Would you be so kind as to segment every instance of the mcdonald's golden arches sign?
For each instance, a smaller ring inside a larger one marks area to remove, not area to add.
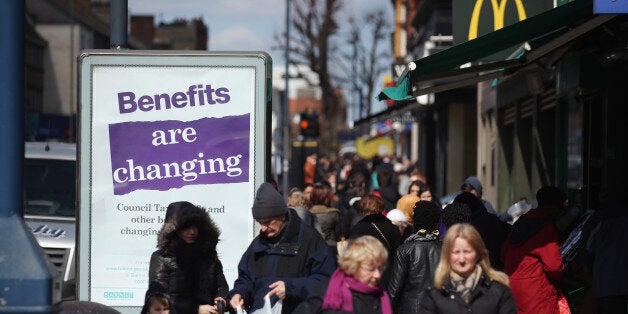
[[[458,44],[470,40],[512,24],[553,8],[553,0],[452,0],[453,12],[453,26],[454,44]]]

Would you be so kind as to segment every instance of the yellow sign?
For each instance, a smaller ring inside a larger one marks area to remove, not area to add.
[[[355,145],[357,154],[361,157],[365,159],[369,159],[377,155],[381,157],[389,156],[393,156],[395,151],[395,142],[391,138],[385,137],[379,137],[367,140],[364,136],[356,139]]]
[[[509,0],[490,0],[493,13],[494,29],[495,31],[504,27],[504,21],[506,5]],[[480,14],[484,0],[476,0],[476,2],[472,12],[469,29],[468,36],[468,40],[472,40],[477,38],[478,28],[479,26]],[[514,0],[517,10],[519,21],[525,20],[527,18],[524,6],[521,0]]]

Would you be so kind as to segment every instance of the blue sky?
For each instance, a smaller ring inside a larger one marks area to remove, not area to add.
[[[286,0],[147,0],[128,0],[129,14],[153,14],[157,22],[169,22],[176,18],[196,18],[201,17],[209,29],[209,48],[216,51],[243,50],[261,50],[270,53],[275,63],[283,58],[283,52],[272,50],[275,35],[285,32],[285,8]],[[388,0],[345,0],[345,8],[339,16],[344,20],[353,14],[360,18],[362,13],[374,9],[382,9],[387,11],[392,22],[392,2]]]

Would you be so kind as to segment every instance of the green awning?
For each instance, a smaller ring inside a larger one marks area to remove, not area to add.
[[[396,87],[385,88],[378,96],[378,100],[392,99],[397,100],[408,100],[423,94],[437,92],[470,85],[483,80],[495,78],[504,75],[506,70],[515,70],[539,58],[585,32],[605,22],[615,16],[601,16],[591,19],[593,10],[592,0],[575,0],[568,3],[482,36],[417,60],[409,64],[409,70],[400,78]],[[549,43],[542,46],[540,50],[534,49],[529,52],[512,59],[488,63],[463,69],[458,68],[464,64],[469,63],[523,43],[544,37],[550,37]],[[426,82],[433,82],[441,79],[446,79],[444,84],[419,88],[419,83]],[[595,20],[581,25],[579,32],[564,31],[573,25],[578,24],[587,19]],[[547,35],[564,33],[557,37]],[[419,89],[413,92],[413,85]]]

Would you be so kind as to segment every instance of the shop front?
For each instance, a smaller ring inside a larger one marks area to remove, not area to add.
[[[600,209],[599,195],[622,187],[622,179],[628,177],[628,137],[628,124],[623,123],[627,113],[628,93],[625,82],[628,78],[628,15],[594,14],[592,0],[575,0],[411,63],[395,88],[384,89],[379,97],[395,99],[400,102],[388,112],[408,110],[417,104],[412,100],[424,94],[463,91],[470,86],[477,88],[476,116],[477,130],[476,173],[485,186],[484,196],[502,213],[522,198],[530,202],[538,188],[553,184],[568,192],[569,208],[558,224],[564,240],[564,258],[570,267],[563,287],[573,309],[585,311],[591,306],[590,283],[584,278],[588,275],[576,272],[577,252],[582,246],[579,236],[583,222],[591,212]],[[508,55],[497,60],[485,61],[485,57],[496,54],[508,49]],[[455,141],[454,135],[449,134],[449,141]]]

